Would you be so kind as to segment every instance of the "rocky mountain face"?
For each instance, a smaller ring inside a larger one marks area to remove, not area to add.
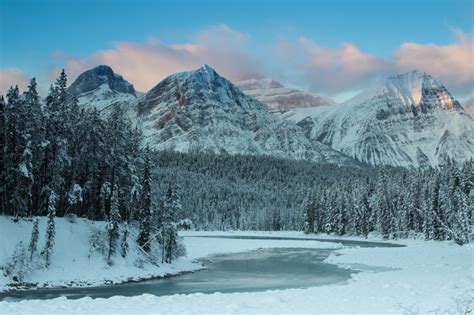
[[[293,122],[279,119],[271,115],[262,103],[244,94],[232,83],[218,74],[206,64],[198,70],[171,75],[162,81],[137,102],[136,111],[149,145],[156,149],[168,149],[183,152],[204,152],[238,154],[255,154],[338,163],[354,163],[351,159],[321,143],[309,141],[298,126]]]
[[[238,82],[236,84],[244,93],[255,98],[266,105],[269,110],[287,110],[297,108],[313,107],[325,105],[333,105],[335,102],[327,98],[315,95],[295,89],[288,88],[284,86],[279,82],[267,78],[262,79],[251,79]]]
[[[132,84],[123,79],[123,77],[113,72],[113,71],[109,66],[101,65],[80,74],[68,89],[69,94],[76,96],[80,105],[85,105],[94,107],[100,110],[105,110],[116,104],[131,104],[136,100],[137,94]]]
[[[448,156],[457,160],[464,160],[474,157],[474,122],[466,113],[458,101],[454,99],[444,86],[427,73],[417,71],[390,77],[383,82],[354,97],[345,103],[319,109],[306,118],[298,122],[298,125],[305,129],[308,137],[313,141],[327,144],[334,149],[365,163],[373,165],[389,165],[407,167],[416,167],[433,166],[446,162]]]

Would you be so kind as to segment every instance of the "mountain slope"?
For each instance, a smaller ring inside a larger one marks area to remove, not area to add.
[[[291,89],[283,86],[281,83],[267,78],[262,79],[251,79],[238,82],[236,84],[244,93],[255,98],[266,105],[269,110],[286,110],[296,108],[321,106],[324,105],[332,105],[336,103],[332,100],[295,89]]]
[[[309,138],[326,144],[339,151],[368,164],[377,165],[381,164],[407,167],[432,166],[445,162],[448,156],[461,161],[474,157],[474,121],[466,114],[458,101],[454,99],[444,86],[428,74],[418,71],[413,71],[405,74],[393,76],[342,104],[318,109],[317,114],[301,120],[298,124],[306,130]]]
[[[123,79],[123,77],[114,73],[112,69],[109,66],[101,65],[84,72],[74,81],[68,89],[69,94],[76,96],[80,105],[94,107],[99,110],[104,110],[115,104],[129,104],[135,101],[137,97],[137,94],[132,84]]]
[[[470,118],[474,118],[474,97],[473,97],[468,100],[462,103],[463,107],[467,113],[472,117]]]
[[[353,160],[320,143],[309,141],[298,126],[292,122],[270,115],[262,103],[242,93],[241,90],[206,65],[197,70],[171,75],[162,81],[137,102],[136,111],[149,145],[153,148],[160,150],[168,149],[183,152],[204,152],[238,154],[256,154],[339,163],[353,163]]]

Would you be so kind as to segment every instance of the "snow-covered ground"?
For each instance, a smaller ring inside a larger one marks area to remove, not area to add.
[[[0,302],[0,314],[171,314],[208,314],[279,314],[283,313],[300,314],[343,313],[424,314],[432,312],[438,314],[457,314],[473,308],[474,290],[474,246],[470,244],[462,247],[448,242],[429,242],[414,240],[395,241],[407,247],[385,248],[345,248],[336,243],[283,240],[222,239],[186,237],[185,242],[188,249],[188,255],[183,261],[189,262],[196,258],[216,253],[244,251],[266,247],[298,247],[339,248],[325,261],[361,270],[362,272],[355,274],[349,282],[305,289],[295,289],[250,293],[177,295],[158,297],[148,294],[132,297],[124,297],[118,296],[107,299],[84,298],[77,300],[69,300],[62,298],[47,300],[32,300],[17,302]],[[302,232],[185,232],[185,236],[206,235],[244,235],[286,237],[303,237]]]
[[[175,274],[185,270],[195,270],[202,267],[193,263],[188,259],[179,259],[172,264],[163,264],[155,265],[139,259],[143,255],[139,255],[139,250],[134,242],[129,242],[130,248],[129,253],[126,258],[122,258],[117,252],[113,259],[113,266],[109,266],[103,254],[91,249],[90,240],[94,231],[105,231],[105,222],[96,222],[84,219],[79,219],[73,224],[63,218],[56,218],[55,222],[56,228],[55,242],[51,266],[47,269],[34,267],[25,278],[23,282],[32,283],[39,287],[76,286],[87,286],[108,283],[119,283],[124,281],[163,276],[167,274]],[[21,241],[24,247],[28,248],[32,229],[32,221],[21,220],[15,224],[10,217],[0,216],[0,266],[4,266],[12,255],[17,245]],[[47,218],[42,216],[39,220],[39,231],[38,252],[43,250]],[[12,281],[0,271],[0,292],[8,289]],[[136,238],[136,231],[131,227],[130,238]],[[42,261],[41,257],[37,257],[38,262]]]
[[[47,268],[32,269],[23,281],[39,287],[88,286],[126,282],[124,281],[144,279],[176,274],[201,269],[203,265],[193,262],[197,259],[214,254],[248,251],[260,248],[285,247],[342,248],[340,244],[320,242],[311,244],[303,241],[245,240],[185,238],[186,256],[176,260],[171,264],[162,264],[158,261],[158,266],[144,261],[135,242],[129,241],[130,251],[125,259],[118,254],[113,257],[113,265],[109,266],[103,254],[91,249],[90,240],[94,231],[105,231],[105,222],[93,221],[78,218],[74,224],[63,218],[55,218],[56,230],[55,243],[51,266]],[[10,217],[0,216],[0,266],[4,266],[12,255],[20,240],[27,249],[30,240],[32,227],[32,221],[24,220],[14,223]],[[39,232],[38,251],[42,251],[47,217],[41,217],[39,221]],[[0,292],[11,289],[12,280],[4,275],[0,269]],[[182,232],[181,235],[202,235],[207,233],[197,232]],[[137,238],[135,230],[130,226],[130,240]]]

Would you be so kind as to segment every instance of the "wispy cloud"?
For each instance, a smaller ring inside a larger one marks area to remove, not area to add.
[[[395,68],[400,71],[406,71],[416,68],[429,73],[441,81],[446,83],[448,87],[461,93],[474,90],[474,38],[473,34],[468,34],[458,29],[454,29],[457,41],[454,43],[446,45],[424,44],[414,43],[410,42],[402,44],[400,48],[394,55]]]
[[[474,81],[474,36],[454,28],[455,42],[446,45],[424,44],[409,42],[403,43],[395,50],[390,58],[382,58],[364,51],[353,43],[342,43],[338,48],[326,47],[304,36],[292,41],[282,41],[277,45],[278,57],[285,63],[297,68],[302,76],[301,80],[312,90],[316,92],[325,92],[331,94],[338,94],[367,87],[371,81],[378,77],[419,69],[431,74],[445,84],[456,94],[464,95],[473,93]]]
[[[147,91],[168,75],[178,72],[197,68],[206,63],[214,67],[223,75],[232,80],[237,80],[248,73],[253,72],[258,68],[258,64],[240,47],[246,41],[247,35],[231,28],[227,25],[221,24],[201,31],[196,35],[195,40],[189,43],[169,44],[164,43],[157,39],[153,39],[145,43],[127,42],[117,42],[112,49],[99,51],[85,58],[67,58],[66,63],[66,69],[69,74],[70,78],[74,78],[83,71],[100,64],[107,64],[135,85],[138,90]]]
[[[274,78],[292,86],[297,86],[341,100],[368,86],[372,80],[392,74],[418,69],[428,72],[441,81],[457,96],[461,98],[474,95],[474,36],[457,29],[453,29],[454,41],[445,45],[408,42],[402,43],[389,57],[383,58],[364,50],[354,43],[344,42],[335,47],[326,46],[308,37],[287,38],[271,45],[267,44],[257,53],[259,43],[252,42],[251,35],[239,31],[225,24],[220,24],[199,30],[191,41],[182,43],[165,43],[156,38],[145,42],[116,42],[111,49],[100,50],[82,58],[67,56],[64,52],[56,51],[52,56],[57,64],[65,67],[71,81],[82,72],[99,64],[107,64],[136,86],[136,90],[147,91],[168,75],[197,68],[206,63],[212,66],[225,77],[235,81],[240,79],[272,73]],[[12,84],[19,84],[23,89],[29,80],[21,69],[5,69],[0,71],[0,88],[3,92]],[[60,70],[56,69],[49,76],[51,83]]]
[[[280,50],[280,55],[289,63],[300,68],[304,81],[308,82],[309,86],[312,90],[330,92],[328,93],[341,92],[350,89],[356,89],[365,86],[370,79],[374,76],[387,69],[388,62],[374,55],[364,52],[352,43],[342,43],[338,48],[325,47],[310,39],[305,37],[300,37],[294,42],[283,42],[279,44]]]
[[[27,86],[29,82],[29,79],[25,72],[20,69],[14,68],[9,68],[7,69],[0,69],[0,94],[5,95],[8,90],[11,86],[18,85],[20,90],[24,90]]]

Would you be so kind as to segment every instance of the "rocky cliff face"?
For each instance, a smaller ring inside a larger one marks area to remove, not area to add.
[[[298,126],[293,122],[282,120],[269,114],[265,106],[258,101],[244,94],[233,84],[218,74],[208,66],[203,66],[199,70],[175,74],[165,79],[146,94],[137,104],[136,109],[149,145],[157,149],[169,149],[184,152],[205,152],[239,154],[259,154],[300,159],[306,159],[338,163],[353,162],[352,160],[320,143],[309,141]]]
[[[68,90],[69,93],[76,96],[80,105],[95,107],[99,110],[104,110],[116,104],[124,105],[128,105],[134,102],[137,97],[137,94],[132,84],[123,79],[123,77],[114,73],[110,66],[100,65],[79,75],[77,79],[72,83]]]

